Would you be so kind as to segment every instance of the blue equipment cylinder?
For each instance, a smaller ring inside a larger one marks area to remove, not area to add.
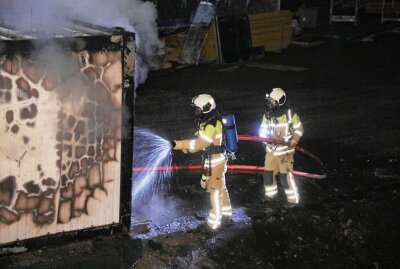
[[[227,151],[233,153],[237,151],[238,147],[238,137],[236,127],[235,119],[234,115],[230,114],[228,115],[222,116],[223,130],[224,135],[225,139],[225,146]]]

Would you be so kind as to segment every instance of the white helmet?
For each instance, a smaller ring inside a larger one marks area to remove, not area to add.
[[[199,96],[193,97],[191,105],[196,107],[200,108],[201,112],[205,114],[209,113],[210,112],[217,107],[214,99],[211,95],[205,94],[200,94]]]
[[[282,106],[286,101],[286,95],[283,89],[279,88],[274,88],[270,91],[272,92],[267,93],[265,97],[267,99],[272,99],[277,101],[279,106]]]

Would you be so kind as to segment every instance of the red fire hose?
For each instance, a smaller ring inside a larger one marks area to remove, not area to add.
[[[175,166],[169,166],[147,167],[134,167],[131,169],[135,172],[152,171],[175,171],[184,170],[199,171],[203,168],[201,165],[179,166],[173,165]],[[260,166],[244,165],[228,165],[227,168],[229,173],[246,174],[256,174],[263,173],[264,167]],[[326,174],[318,175],[320,174],[314,174],[298,171],[292,171],[293,175],[297,175],[298,176],[311,178],[320,179],[326,178]]]
[[[239,135],[238,134],[238,139],[241,141],[252,141],[265,142],[273,144],[284,145],[288,145],[288,143],[283,141],[274,139],[258,137],[257,136]],[[303,148],[297,146],[296,145],[295,150],[300,152],[310,157],[316,161],[321,167],[324,167],[325,166],[323,162],[317,157],[315,155],[308,151]]]
[[[191,170],[195,170],[199,171],[202,169],[202,165],[179,166],[173,165],[175,166],[142,167],[134,167],[131,169],[135,172],[150,171],[166,171]],[[227,171],[231,173],[246,174],[254,174],[263,173],[264,167],[260,166],[246,165],[227,165]],[[238,138],[241,141],[250,141],[265,142],[273,144],[288,145],[286,142],[278,140],[268,138],[264,138],[253,136],[243,135],[239,135]],[[326,174],[313,174],[300,171],[292,171],[293,175],[317,179],[322,179],[326,178]],[[296,150],[310,157],[323,167],[325,166],[322,161],[313,154],[306,150],[297,146],[296,145]]]

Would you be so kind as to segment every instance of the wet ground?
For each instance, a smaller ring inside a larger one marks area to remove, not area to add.
[[[149,81],[138,89],[136,126],[149,128],[167,139],[190,136],[192,132],[190,99],[197,94],[208,93],[213,94],[223,114],[235,114],[239,134],[255,135],[262,115],[262,98],[267,88],[281,87],[286,90],[290,104],[300,115],[306,132],[299,145],[315,154],[326,164],[327,179],[297,178],[301,201],[297,208],[286,208],[283,194],[275,202],[263,202],[262,175],[226,173],[227,183],[234,209],[234,223],[223,226],[219,231],[211,232],[202,226],[192,227],[204,222],[209,207],[208,196],[199,186],[200,174],[177,172],[169,182],[169,189],[157,198],[167,204],[164,224],[150,226],[151,239],[144,240],[144,257],[137,263],[139,268],[396,268],[400,261],[400,209],[400,149],[396,138],[399,134],[400,68],[400,43],[399,24],[381,25],[373,19],[367,23],[355,26],[344,23],[324,27],[318,32],[304,32],[300,41],[306,42],[323,41],[321,45],[309,48],[293,45],[280,53],[268,54],[263,59],[254,59],[231,65],[202,64],[196,67],[177,68],[150,74]],[[229,164],[263,165],[263,150],[259,143],[242,141],[236,159]],[[303,154],[296,153],[295,170],[317,173],[324,173],[315,161]],[[174,153],[173,164],[182,165],[197,164],[200,156]],[[170,221],[166,221],[171,212],[180,212]],[[179,203],[174,207],[174,199]]]
[[[398,141],[400,134],[399,108],[400,96],[400,25],[389,24],[381,25],[377,18],[356,26],[344,23],[304,32],[302,40],[326,42],[310,49],[295,44],[280,53],[269,53],[265,57],[228,65],[207,64],[169,69],[150,73],[147,82],[137,89],[135,126],[147,128],[168,140],[181,137],[188,137],[193,134],[191,98],[200,93],[213,94],[222,113],[235,115],[239,134],[255,135],[262,116],[262,99],[267,89],[282,87],[288,95],[288,100],[303,122],[305,133],[299,145],[319,157],[326,165],[324,172],[311,158],[300,153],[295,154],[295,170],[316,173],[327,173],[326,179],[297,178],[301,201],[297,208],[286,208],[282,190],[277,200],[272,202],[263,202],[262,175],[226,173],[227,184],[234,210],[233,223],[226,223],[218,231],[211,231],[204,226],[209,207],[208,194],[201,189],[199,172],[178,171],[164,184],[162,190],[145,199],[133,216],[134,225],[129,234],[107,237],[61,246],[50,247],[0,258],[0,263],[7,268],[398,268],[400,247],[400,149]],[[263,165],[263,147],[257,143],[242,141],[236,159],[229,164]],[[173,163],[179,165],[198,164],[200,156],[173,153]]]

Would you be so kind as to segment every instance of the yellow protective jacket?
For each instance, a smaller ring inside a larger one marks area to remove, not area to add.
[[[286,109],[283,109],[281,113],[276,113],[279,114],[267,118],[265,114],[263,116],[262,121],[259,132],[259,137],[269,138],[286,142],[294,141],[296,145],[303,134],[304,130],[301,122],[299,117],[296,113],[292,114],[292,112],[290,108]],[[266,143],[266,152],[273,152],[274,156],[279,156],[294,153],[295,149],[290,147],[286,145],[279,145]]]
[[[200,123],[199,130],[196,134],[196,139],[182,140],[180,146],[183,152],[187,152],[194,153],[199,151],[204,150],[212,145],[217,146],[221,146],[223,138],[223,132],[222,123],[220,119],[216,119],[210,122]],[[222,162],[226,160],[224,153],[215,153],[211,155],[211,165],[213,166]],[[209,160],[205,160],[205,164],[207,165],[209,164]]]

